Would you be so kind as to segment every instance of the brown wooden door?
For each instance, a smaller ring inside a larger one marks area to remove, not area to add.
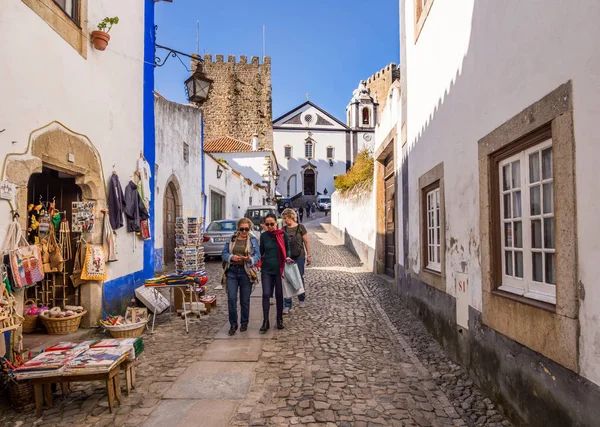
[[[316,185],[315,184],[315,173],[312,169],[307,169],[304,173],[304,195],[314,195],[316,194],[315,189]]]
[[[164,217],[163,219],[164,223],[163,236],[164,242],[163,246],[164,250],[163,255],[165,264],[174,262],[175,238],[176,203],[175,192],[173,184],[169,183],[166,188],[164,202]]]
[[[391,277],[395,277],[394,268],[396,263],[395,244],[395,185],[394,162],[393,156],[389,156],[385,161],[384,165],[385,169],[384,178],[385,198],[385,274]]]

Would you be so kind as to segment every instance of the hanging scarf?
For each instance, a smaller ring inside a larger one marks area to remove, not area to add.
[[[284,230],[279,229],[272,231],[266,231],[270,236],[276,238],[279,256],[280,268],[280,275],[283,275],[284,268],[287,255],[285,243],[284,238]]]

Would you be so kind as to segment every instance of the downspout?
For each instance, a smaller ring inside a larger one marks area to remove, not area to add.
[[[205,190],[205,163],[204,140],[204,133],[203,135],[204,128],[203,111],[201,111],[200,126],[200,130],[201,130],[200,134],[201,156],[201,166],[202,170],[201,175],[201,188],[203,200],[203,231],[205,231],[206,225],[207,200],[207,196]]]

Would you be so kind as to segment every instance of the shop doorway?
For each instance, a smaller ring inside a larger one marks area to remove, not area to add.
[[[396,263],[395,244],[395,184],[394,161],[393,153],[387,157],[384,162],[384,178],[385,200],[385,274],[390,277],[396,277],[394,272]]]
[[[52,306],[79,305],[79,300],[77,290],[71,283],[69,277],[73,271],[73,261],[78,239],[81,234],[72,232],[72,202],[82,201],[82,191],[76,183],[74,176],[45,167],[43,167],[41,173],[35,173],[30,176],[27,188],[27,205],[34,207],[27,214],[28,236],[29,243],[38,243],[40,237],[40,228],[38,224],[41,219],[40,212],[47,211],[53,202],[55,210],[59,212],[61,217],[67,220],[70,231],[71,257],[64,263],[63,272],[46,273],[44,281],[26,290],[28,298],[32,298],[38,302]],[[57,239],[60,239],[59,226],[56,230]],[[41,206],[41,210],[35,209]]]
[[[217,192],[211,190],[211,221],[221,220],[225,218],[224,205],[225,207],[225,197]]]
[[[164,224],[163,237],[164,263],[166,264],[173,263],[175,259],[175,225],[177,213],[177,192],[174,184],[172,181],[167,184],[164,199]]]
[[[304,173],[304,195],[315,195],[316,182],[314,170],[310,169],[307,169]]]

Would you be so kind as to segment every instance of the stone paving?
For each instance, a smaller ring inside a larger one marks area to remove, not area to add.
[[[37,418],[32,410],[19,413],[0,407],[0,425],[13,426],[165,425],[232,426],[437,426],[510,426],[489,400],[482,396],[462,368],[452,363],[395,294],[389,291],[380,278],[364,270],[359,261],[327,231],[327,217],[308,222],[314,262],[306,271],[307,300],[304,308],[295,307],[284,319],[286,328],[261,336],[255,333],[261,323],[260,296],[258,290],[252,294],[250,330],[243,336],[240,332],[228,340],[225,291],[208,291],[218,295],[218,308],[209,315],[191,320],[189,335],[184,332],[183,320],[162,315],[157,322],[156,333],[144,335],[146,349],[137,365],[137,389],[110,415],[102,383],[77,384],[75,393],[55,400],[54,408],[45,410],[42,417]],[[214,286],[220,277],[220,261],[211,261],[207,266]]]

